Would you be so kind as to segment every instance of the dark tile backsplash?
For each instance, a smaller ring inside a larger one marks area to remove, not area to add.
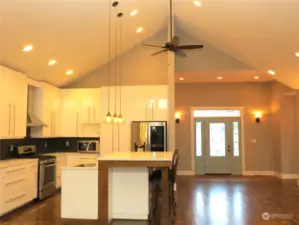
[[[4,139],[0,140],[0,160],[2,160],[12,158],[15,156],[15,152],[11,151],[11,147],[17,146],[20,145],[36,145],[38,154],[39,153],[61,152],[75,152],[77,151],[77,147],[78,141],[83,140],[90,140],[101,139],[98,137],[86,137],[82,138],[74,137],[65,137],[61,138],[35,138],[13,139]],[[69,147],[66,146],[66,142],[69,142]]]

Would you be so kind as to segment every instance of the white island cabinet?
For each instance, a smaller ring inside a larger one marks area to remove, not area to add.
[[[68,219],[94,219],[94,220],[98,218],[98,169],[96,161],[94,161],[94,165],[87,167],[79,167],[75,165],[71,166],[66,166],[61,168],[61,217]],[[91,162],[88,163],[91,164]]]

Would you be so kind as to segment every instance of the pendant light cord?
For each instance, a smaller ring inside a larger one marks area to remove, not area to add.
[[[120,60],[119,63],[119,81],[120,91],[119,89],[120,93],[119,95],[120,97],[120,114],[122,117],[122,60]],[[120,17],[119,26],[119,50],[121,53],[122,49],[122,17]]]
[[[115,16],[116,14],[115,19],[115,54],[114,73],[115,89],[115,113],[116,115],[117,107],[117,46],[118,30],[118,25],[117,27],[118,23],[117,24],[118,20],[118,8],[116,5],[115,10]]]
[[[109,59],[108,72],[108,80],[109,78],[108,85],[108,112],[110,112],[110,94],[111,78],[111,8],[112,4],[111,0],[109,2],[109,38],[108,42],[109,46],[108,55]]]

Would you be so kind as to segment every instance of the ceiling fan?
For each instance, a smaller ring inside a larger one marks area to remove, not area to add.
[[[156,45],[142,43],[144,44],[141,45],[145,46],[162,48],[163,50],[157,52],[152,54],[153,55],[157,55],[164,52],[169,51],[173,52],[179,54],[177,55],[185,56],[185,53],[181,50],[189,50],[196,49],[200,49],[204,47],[203,45],[179,45],[179,37],[177,36],[173,36],[173,18],[172,13],[173,15],[172,8],[172,0],[170,0],[170,36],[172,37],[170,41],[166,43],[165,44],[164,46],[160,46]]]

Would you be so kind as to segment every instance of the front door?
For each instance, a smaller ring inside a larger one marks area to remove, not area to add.
[[[240,134],[240,118],[213,118],[197,119],[196,117],[195,122],[194,136],[195,142],[195,174],[242,174],[242,163],[240,147],[241,147],[240,142],[241,141]]]

